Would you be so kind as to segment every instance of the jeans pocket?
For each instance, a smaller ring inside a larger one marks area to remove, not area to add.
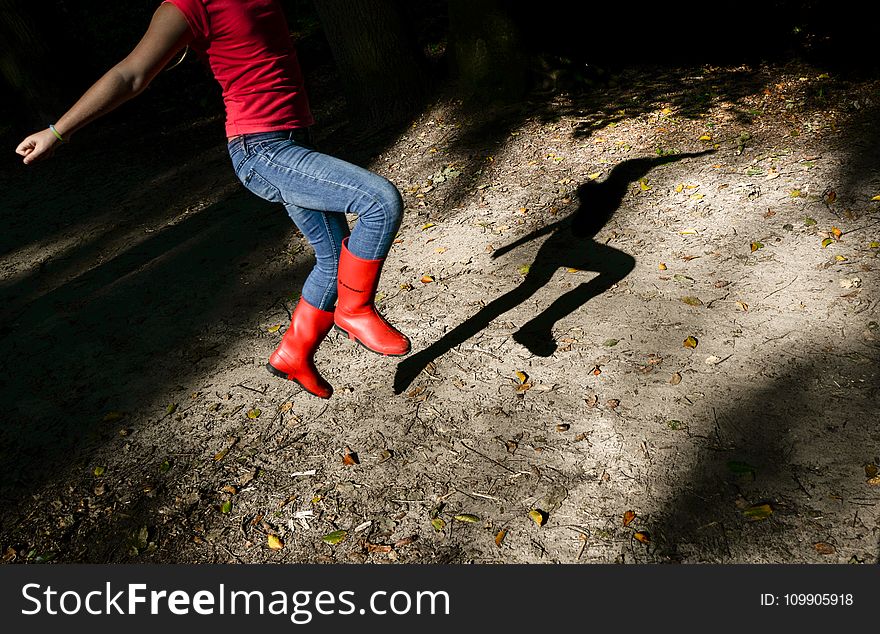
[[[267,201],[283,203],[284,201],[278,188],[273,185],[257,172],[255,169],[251,168],[241,180],[247,189]]]

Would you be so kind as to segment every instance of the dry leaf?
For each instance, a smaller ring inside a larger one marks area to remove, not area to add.
[[[677,385],[681,383],[682,379],[682,377],[680,373],[676,372],[671,377],[669,382],[673,385]]]
[[[501,548],[504,539],[507,533],[507,529],[502,529],[495,535],[495,543],[497,547]]]
[[[635,519],[636,515],[632,510],[629,510],[624,513],[623,520],[623,526],[628,526]]]
[[[281,550],[284,546],[284,542],[277,536],[273,534],[269,534],[267,538],[267,543],[269,548],[275,550]]]
[[[756,252],[755,251],[764,247],[763,243],[755,241],[755,242],[750,243],[750,248],[752,252]]]
[[[528,375],[524,372],[520,371],[516,371],[515,375],[519,383],[520,384],[524,384],[526,383],[528,379]]]
[[[347,446],[344,451],[343,458],[343,465],[350,466],[359,464],[359,459],[356,453],[350,450]]]
[[[658,269],[662,271],[663,271],[667,270],[667,266],[665,263],[661,262],[658,265]]]
[[[878,475],[879,470],[877,465],[873,463],[865,464],[864,470],[865,468],[865,474],[866,478],[872,478]]]
[[[252,409],[247,412],[247,417],[250,419],[254,419],[258,418],[261,414],[261,410],[256,408]]]
[[[270,333],[275,333],[279,331],[281,327],[281,325],[275,325],[268,327],[267,330]]]
[[[703,302],[698,298],[694,296],[685,296],[681,298],[682,302],[688,305],[696,307],[698,306],[702,306]]]
[[[876,486],[880,485],[880,476],[875,476],[867,480],[867,484],[871,485],[872,486]]]
[[[233,495],[237,494],[238,490],[235,486],[231,485],[225,485],[221,490],[232,495]]]
[[[565,432],[569,430],[570,428],[570,424],[566,423],[561,423],[556,425],[556,431],[559,432]]]
[[[832,236],[837,240],[841,240],[840,239],[842,235],[842,231],[838,228],[836,227],[832,227],[831,232]]]
[[[370,552],[389,553],[392,551],[392,547],[388,545],[374,544],[366,541],[365,545],[369,553]]]
[[[606,402],[606,406],[610,409],[616,409],[620,404],[620,400],[618,399],[610,399]]]
[[[735,303],[738,309],[744,311],[742,312],[747,312],[749,308],[748,304],[745,303],[741,301],[736,301]]]
[[[679,232],[680,235],[699,235],[697,230],[693,228],[688,228]]]
[[[420,281],[424,284],[426,284],[431,283],[435,281],[434,277],[430,275],[423,275],[420,279]]]
[[[543,511],[536,509],[532,509],[534,510],[529,511],[528,515],[538,526],[542,526],[546,523],[548,515]]]
[[[431,222],[428,222],[423,225],[421,229],[424,230],[436,226],[435,223]]]
[[[598,404],[598,394],[594,394],[586,398],[586,403],[587,407],[591,407],[589,408],[596,407]]]
[[[649,532],[643,531],[637,531],[633,536],[638,542],[645,544],[650,544],[651,540]]]
[[[478,516],[471,514],[458,514],[454,516],[455,520],[466,523],[476,523],[480,521],[480,519]]]
[[[826,248],[829,245],[834,243],[835,241],[833,238],[829,237],[824,239],[823,239],[821,244],[822,248]]]
[[[239,441],[238,437],[233,437],[228,440],[227,446],[225,447],[215,454],[214,461],[221,461],[235,445]]]
[[[293,405],[293,403],[288,401],[279,406],[279,412],[284,413],[292,409]]]
[[[688,336],[683,342],[683,346],[687,348],[695,349],[698,344],[698,340],[692,336]]]
[[[834,554],[836,550],[834,546],[828,543],[824,542],[818,542],[813,545],[819,554],[826,555]]]
[[[597,376],[601,374],[601,369],[599,365],[595,365],[590,371],[590,374]]]
[[[445,526],[445,521],[440,518],[434,518],[431,522],[433,527],[436,531],[441,532]]]

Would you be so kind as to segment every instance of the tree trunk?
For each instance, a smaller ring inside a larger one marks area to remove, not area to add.
[[[503,3],[497,0],[449,0],[450,47],[452,55],[453,72],[457,75],[460,89],[464,96],[478,100],[515,99],[524,95],[528,87],[528,59],[523,47],[519,30]]]
[[[353,116],[360,124],[381,128],[405,121],[420,106],[424,91],[419,55],[392,0],[315,0],[314,4],[335,60]]]

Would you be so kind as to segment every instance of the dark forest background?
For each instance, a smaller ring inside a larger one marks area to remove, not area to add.
[[[342,93],[354,120],[377,130],[405,120],[439,89],[454,86],[460,95],[477,103],[518,99],[529,91],[546,93],[600,90],[621,68],[644,67],[646,72],[657,65],[754,63],[798,59],[845,74],[876,70],[877,8],[855,8],[857,3],[805,0],[746,1],[721,5],[688,0],[644,6],[637,3],[521,3],[492,0],[319,0],[282,0],[312,92]],[[89,0],[0,0],[0,136],[17,137],[53,121],[99,76],[133,47],[159,3],[155,0]],[[153,98],[136,106],[139,114],[160,124],[163,118],[212,116],[222,111],[218,90],[192,54],[173,70],[173,82],[162,76],[152,85]]]

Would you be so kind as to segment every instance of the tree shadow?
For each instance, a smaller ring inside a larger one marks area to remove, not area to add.
[[[400,394],[428,364],[486,328],[496,318],[526,301],[548,283],[559,268],[565,267],[598,272],[597,276],[560,296],[546,309],[515,332],[512,337],[535,355],[545,357],[552,355],[558,347],[552,335],[552,328],[559,321],[625,278],[634,268],[635,260],[628,254],[593,239],[619,207],[630,185],[656,167],[683,159],[701,156],[711,152],[707,151],[627,160],[614,167],[604,181],[589,181],[578,187],[579,206],[572,214],[552,224],[535,231],[493,253],[494,259],[545,235],[551,235],[542,244],[522,283],[514,289],[489,303],[474,315],[425,349],[407,358],[398,365],[394,385],[394,392]]]

